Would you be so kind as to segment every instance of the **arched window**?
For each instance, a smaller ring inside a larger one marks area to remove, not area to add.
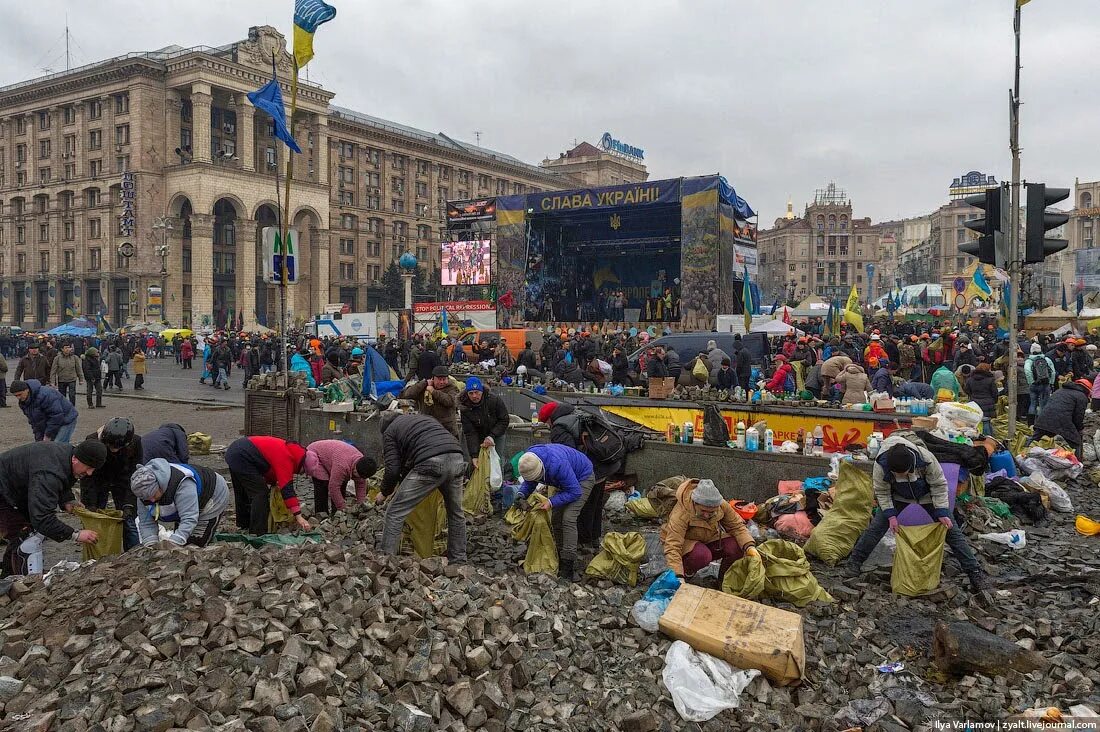
[[[839,220],[840,231],[846,231],[848,227],[848,217],[842,214]]]
[[[819,214],[816,219],[817,227],[818,231],[823,231],[825,227],[825,220],[824,216]]]
[[[837,220],[835,214],[830,214],[828,218],[828,231],[836,231],[836,226]]]
[[[1080,199],[1080,208],[1092,208],[1092,194],[1086,191],[1081,194]]]

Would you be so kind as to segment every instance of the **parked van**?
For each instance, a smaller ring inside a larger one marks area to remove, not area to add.
[[[709,341],[714,340],[718,348],[733,358],[735,351],[734,346],[735,334],[699,331],[699,332],[676,333],[653,339],[644,347],[638,349],[628,357],[632,371],[638,372],[638,361],[642,353],[657,346],[672,347],[680,357],[681,364],[685,365],[701,352],[705,352]],[[755,365],[763,364],[766,357],[770,352],[765,333],[750,333],[741,337],[743,351],[750,355],[751,363]]]
[[[491,344],[502,340],[507,346],[513,358],[517,357],[520,351],[525,348],[525,342],[530,342],[533,350],[538,352],[542,345],[543,339],[542,330],[516,329],[479,330],[468,331],[461,338],[461,342],[471,360],[475,357],[471,346],[484,340]]]

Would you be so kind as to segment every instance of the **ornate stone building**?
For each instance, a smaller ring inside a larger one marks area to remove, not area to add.
[[[252,27],[246,40],[220,47],[171,48],[127,55],[0,88],[0,323],[37,328],[69,320],[67,313],[106,313],[113,324],[159,319],[154,288],[163,287],[167,321],[200,327],[236,321],[277,325],[278,289],[262,281],[261,230],[277,222],[287,148],[274,138],[270,116],[254,109],[245,95],[269,81],[273,57],[289,105],[291,64],[285,39],[275,28]],[[369,291],[387,265],[405,251],[413,251],[429,271],[437,269],[445,200],[515,193],[572,186],[574,181],[500,153],[330,105],[334,93],[302,80],[292,130],[303,152],[294,158],[289,221],[300,231],[299,284],[292,286],[288,307],[293,319],[304,320],[334,301],[364,309]]]

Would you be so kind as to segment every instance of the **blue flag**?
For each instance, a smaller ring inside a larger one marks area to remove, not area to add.
[[[441,308],[441,333],[445,336],[449,336],[449,318],[446,307]]]
[[[301,149],[292,136],[287,126],[285,109],[278,80],[273,66],[273,79],[258,90],[247,94],[248,98],[255,107],[269,114],[273,119],[275,130],[275,137],[281,140],[294,152],[301,154]]]

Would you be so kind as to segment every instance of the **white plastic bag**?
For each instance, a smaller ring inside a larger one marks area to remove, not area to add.
[[[1073,512],[1072,503],[1067,493],[1056,483],[1039,472],[1035,472],[1020,480],[1021,484],[1036,492],[1047,495],[1051,509],[1058,512],[1069,513]]]
[[[761,671],[754,669],[740,670],[733,667],[725,661],[696,650],[683,641],[674,641],[668,650],[662,675],[664,684],[672,696],[677,711],[685,721],[703,722],[709,720],[724,710],[739,707],[739,695]]]
[[[983,419],[983,412],[980,406],[973,402],[966,403],[954,402],[946,402],[939,405],[937,409],[938,414],[945,418],[949,423],[949,427],[960,430],[971,429],[976,429]],[[940,419],[940,426],[944,427],[944,420]]]
[[[503,482],[502,470],[502,466],[500,458],[495,448],[489,449],[490,466],[489,485],[491,489],[495,489],[500,488]]]
[[[612,492],[607,498],[604,508],[605,511],[625,511],[625,506],[627,498],[626,493],[620,490],[617,490]]]
[[[996,543],[1002,544],[1016,550],[1023,549],[1026,545],[1026,535],[1024,531],[1019,529],[1014,529],[1007,532],[991,533],[979,534],[979,538],[992,541]]]

